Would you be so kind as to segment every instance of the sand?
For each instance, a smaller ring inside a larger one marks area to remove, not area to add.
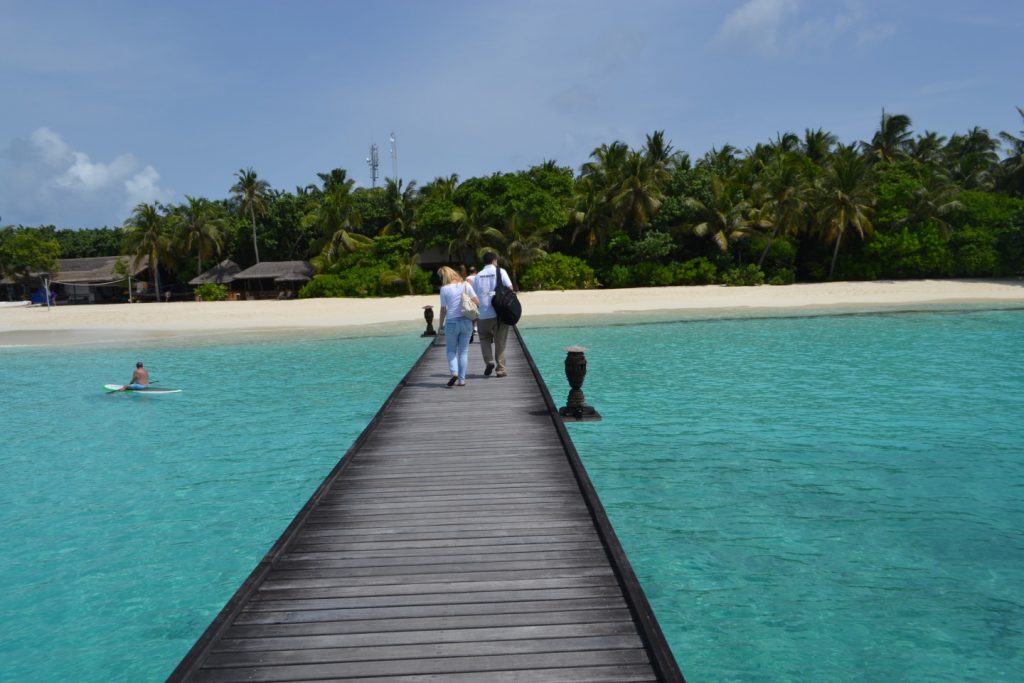
[[[90,344],[118,341],[238,336],[239,332],[271,334],[300,331],[319,331],[350,334],[405,333],[424,330],[423,307],[432,304],[437,312],[437,295],[376,299],[326,299],[271,301],[189,302],[41,307],[0,307],[0,346]],[[1024,280],[922,280],[914,281],[841,282],[782,286],[738,287],[714,286],[529,292],[519,294],[525,311],[520,327],[591,323],[616,319],[707,317],[831,313],[838,311],[913,310],[937,306],[988,305],[995,307],[1024,307]]]

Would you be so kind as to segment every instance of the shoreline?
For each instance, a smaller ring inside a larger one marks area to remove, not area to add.
[[[0,347],[58,346],[148,342],[207,341],[218,343],[248,339],[310,334],[314,336],[382,336],[424,331],[423,306],[438,308],[437,295],[418,295],[383,299],[327,299],[84,305],[47,307],[0,307]],[[708,286],[523,292],[520,296],[524,310],[521,328],[659,322],[675,320],[854,314],[967,307],[1024,308],[1024,279],[1006,280],[936,280],[841,282],[749,287]]]

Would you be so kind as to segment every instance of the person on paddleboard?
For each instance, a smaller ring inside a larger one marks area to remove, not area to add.
[[[144,367],[143,363],[141,361],[136,363],[136,367],[133,373],[132,378],[130,383],[120,388],[120,391],[124,391],[129,389],[136,390],[140,390],[148,388],[150,382],[148,372]]]

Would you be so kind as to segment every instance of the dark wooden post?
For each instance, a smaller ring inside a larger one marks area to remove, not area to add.
[[[421,337],[434,336],[437,334],[433,327],[434,314],[432,305],[427,305],[423,307],[424,311],[424,316],[426,323],[426,330],[421,335]]]
[[[595,421],[603,419],[595,408],[587,404],[581,388],[587,371],[587,363],[584,353],[586,349],[580,346],[566,347],[567,355],[564,365],[567,379],[571,388],[567,400],[567,405],[559,409],[559,413],[564,421]]]

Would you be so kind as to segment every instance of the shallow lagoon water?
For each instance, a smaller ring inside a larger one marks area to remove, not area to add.
[[[570,432],[688,681],[1015,681],[1024,678],[1024,438],[1024,311],[964,311],[806,318],[743,319],[531,332],[526,337],[559,406],[566,391],[557,387],[564,345],[588,346],[587,400],[605,416],[601,423],[570,424]]]
[[[157,681],[166,677],[359,434],[425,346],[417,336],[330,340],[319,334],[304,340],[260,340],[253,343],[178,347],[151,342],[134,349],[101,350],[94,347],[15,349],[0,353],[0,422],[3,444],[0,454],[0,631],[0,681]],[[182,387],[182,394],[155,396],[102,393],[103,383],[127,381],[136,360],[142,359],[159,386]]]
[[[570,425],[572,435],[689,681],[814,680],[1019,680],[1024,673],[1019,654],[1024,648],[1024,373],[1024,311],[962,311],[808,318],[714,319],[593,327],[524,329],[524,336],[559,406],[567,393],[562,366],[565,345],[586,345],[590,371],[583,389],[605,417],[601,423]],[[7,389],[0,394],[0,552],[2,680],[163,680],[377,410],[424,346],[417,336],[335,339],[318,337],[188,346],[149,344],[138,348],[12,349],[0,350],[0,379]],[[186,389],[177,396],[105,396],[100,385],[122,380],[140,356],[160,383]],[[39,377],[60,378],[60,392],[40,383]]]

